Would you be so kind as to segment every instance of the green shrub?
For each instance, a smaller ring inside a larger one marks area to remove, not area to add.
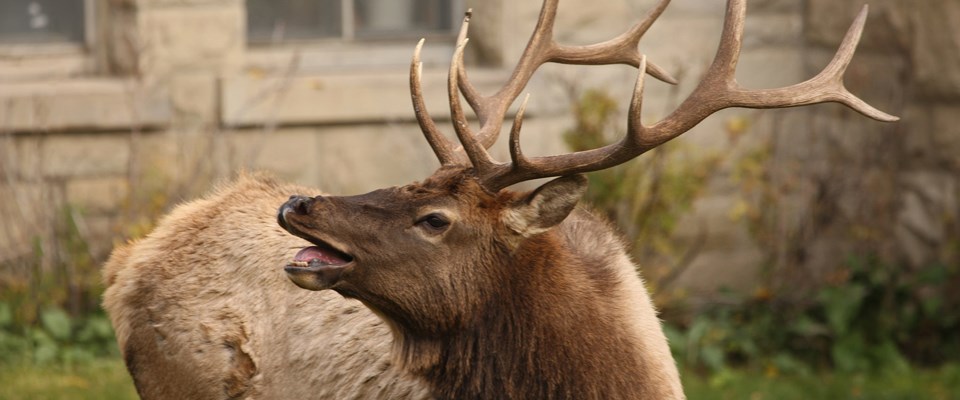
[[[800,253],[804,244],[788,233],[786,238],[780,224],[785,212],[778,204],[790,190],[774,178],[771,140],[758,140],[759,145],[741,152],[733,162],[733,177],[744,199],[732,215],[743,222],[765,255],[758,289],[753,294],[719,293],[714,302],[698,307],[686,306],[683,295],[665,295],[673,279],[681,272],[697,247],[677,242],[674,237],[678,219],[690,208],[723,159],[715,155],[696,155],[680,142],[673,141],[619,167],[591,173],[590,187],[585,200],[614,220],[627,236],[660,309],[687,311],[666,313],[665,331],[677,360],[692,371],[709,372],[719,381],[730,375],[731,367],[746,368],[768,375],[787,374],[810,377],[815,369],[830,368],[846,374],[905,372],[913,365],[935,366],[960,357],[960,290],[960,266],[954,264],[933,264],[916,270],[871,256],[850,257],[821,281],[800,274],[803,288],[797,288],[798,268],[774,267],[777,252]],[[605,92],[587,89],[573,99],[574,126],[564,134],[568,147],[575,152],[605,146],[623,135],[617,132],[618,104]],[[727,136],[734,145],[750,124],[745,118],[733,118],[726,123]]]
[[[681,328],[672,327],[667,330],[676,358],[690,367],[701,371],[716,372],[732,366],[787,372],[808,373],[813,367],[831,367],[843,373],[873,373],[908,370],[910,364],[935,365],[960,358],[960,319],[955,311],[960,305],[954,288],[960,277],[959,268],[933,264],[917,273],[907,269],[881,263],[874,258],[861,259],[851,258],[841,278],[824,286],[807,302],[786,302],[761,292],[747,298],[731,297],[728,301],[711,304]]]
[[[67,364],[88,362],[98,357],[117,356],[119,352],[115,343],[113,330],[107,317],[101,312],[85,314],[81,317],[70,317],[67,312],[60,308],[50,307],[40,311],[37,325],[24,326],[14,324],[9,304],[0,302],[0,362],[33,362],[38,364],[63,363]]]

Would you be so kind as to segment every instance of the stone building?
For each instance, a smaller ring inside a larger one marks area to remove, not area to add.
[[[0,265],[19,265],[41,258],[48,267],[66,258],[67,237],[80,236],[94,260],[102,259],[116,238],[137,235],[138,215],[156,216],[155,209],[203,194],[213,183],[242,169],[268,170],[280,178],[348,195],[427,176],[437,165],[414,120],[407,87],[407,69],[415,42],[424,36],[424,82],[429,110],[440,121],[447,121],[446,72],[460,15],[468,6],[474,10],[468,59],[471,80],[482,90],[492,92],[506,79],[537,18],[539,0],[342,0],[309,2],[289,0],[10,0],[0,7]],[[683,138],[702,152],[741,154],[758,142],[769,145],[771,181],[788,189],[765,205],[782,211],[766,227],[784,235],[762,242],[744,221],[729,217],[742,201],[732,161],[722,164],[675,234],[680,242],[706,238],[678,281],[695,292],[708,293],[721,285],[750,290],[759,267],[770,263],[818,274],[851,252],[873,252],[918,265],[955,254],[958,238],[958,174],[960,159],[960,3],[952,0],[874,0],[861,46],[845,80],[850,90],[880,109],[904,118],[897,124],[876,123],[836,104],[775,111],[727,110],[705,121]],[[748,88],[784,86],[809,78],[826,64],[861,5],[857,0],[751,0],[738,78]],[[645,108],[647,121],[657,119],[694,87],[713,54],[723,19],[723,2],[716,0],[675,0],[640,43],[647,57],[682,78],[677,88],[648,79]],[[568,88],[604,87],[625,109],[636,72],[627,66],[579,67],[549,65],[540,70],[528,89],[532,96],[524,130],[524,147],[534,154],[565,152],[561,134],[572,126]],[[604,40],[622,32],[656,3],[652,0],[566,0],[561,4],[556,31],[560,42],[578,44]],[[747,121],[750,140],[730,147],[730,122]],[[507,147],[501,142],[494,153],[503,158]]]

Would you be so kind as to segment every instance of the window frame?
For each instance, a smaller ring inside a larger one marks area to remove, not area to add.
[[[322,46],[334,44],[353,43],[361,44],[371,43],[398,42],[410,39],[417,40],[421,37],[432,39],[445,39],[455,37],[463,14],[466,9],[466,0],[449,0],[451,4],[449,17],[450,28],[449,32],[437,32],[426,34],[419,34],[415,32],[395,38],[387,36],[378,36],[366,37],[356,35],[356,28],[354,22],[356,0],[340,0],[340,9],[341,33],[337,36],[275,41],[258,41],[250,42],[249,31],[245,29],[246,41],[246,47],[248,51],[268,47],[285,47]],[[249,24],[249,18],[245,23]]]
[[[421,60],[425,68],[448,65],[450,56],[455,48],[455,40],[463,14],[467,7],[467,0],[451,0],[451,29],[444,33],[440,32],[421,36],[413,35],[396,38],[370,37],[334,37],[272,42],[246,42],[244,68],[247,73],[270,75],[292,73],[329,72],[363,70],[394,70],[408,66],[418,40],[423,37],[426,41],[421,53]],[[342,9],[353,0],[341,0]]]
[[[82,0],[84,13],[83,18],[84,28],[82,41],[72,42],[20,43],[0,43],[0,57],[15,58],[38,56],[78,56],[89,55],[95,47],[97,33],[96,6],[97,0]]]
[[[22,43],[0,43],[0,83],[37,82],[91,76],[97,73],[99,68],[98,53],[102,38],[100,29],[99,0],[84,0],[84,20],[83,41],[74,42]]]

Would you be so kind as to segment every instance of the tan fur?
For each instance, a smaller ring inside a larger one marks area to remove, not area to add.
[[[389,356],[390,334],[383,322],[355,300],[347,300],[333,292],[311,292],[297,288],[287,278],[282,267],[306,242],[283,231],[276,223],[276,209],[293,193],[316,195],[315,190],[280,184],[261,176],[244,176],[205,198],[178,206],[147,238],[117,248],[103,270],[108,288],[103,299],[116,331],[118,342],[142,399],[296,399],[319,398],[342,399],[427,398],[424,384],[393,367]]]
[[[522,199],[521,194],[483,192],[468,171],[442,169],[425,182],[352,197],[330,198],[331,212],[316,210],[324,224],[332,223],[331,238],[347,245],[371,265],[346,276],[347,285],[335,290],[365,301],[347,300],[333,290],[309,291],[294,287],[282,268],[306,242],[282,230],[276,222],[276,210],[292,194],[316,195],[308,189],[276,183],[263,177],[243,177],[208,197],[177,207],[148,237],[115,250],[103,273],[109,287],[103,300],[115,327],[119,344],[141,397],[151,399],[427,398],[460,398],[684,399],[679,377],[652,303],[623,246],[609,224],[578,208],[557,227],[534,234],[514,232],[515,226],[487,226],[479,221],[497,220]],[[443,209],[461,227],[444,237],[423,238],[407,228],[418,212]],[[452,239],[456,256],[452,259],[439,249]],[[514,249],[505,252],[489,247],[499,240]],[[524,238],[494,239],[513,234]]]

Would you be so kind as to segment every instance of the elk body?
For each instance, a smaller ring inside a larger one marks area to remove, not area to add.
[[[835,101],[877,120],[896,120],[861,101],[843,88],[842,77],[865,22],[866,9],[856,18],[834,59],[817,77],[783,89],[745,90],[733,80],[746,7],[743,0],[729,0],[719,51],[700,86],[670,115],[649,127],[639,123],[644,72],[669,82],[674,79],[645,59],[636,45],[670,1],[662,0],[643,20],[617,39],[589,46],[562,46],[551,39],[557,0],[546,0],[534,33],[508,83],[493,96],[483,96],[467,81],[462,61],[469,16],[465,19],[451,66],[448,93],[458,146],[449,141],[426,113],[420,89],[419,44],[409,71],[416,118],[442,166],[424,181],[354,196],[307,195],[308,190],[247,178],[207,198],[176,209],[148,238],[115,252],[105,271],[109,287],[105,297],[124,355],[141,395],[150,398],[189,397],[204,398],[397,397],[474,398],[683,399],[679,377],[651,301],[626,251],[609,225],[576,205],[587,184],[581,173],[607,168],[629,160],[685,132],[712,113],[727,107],[776,108]],[[558,156],[528,157],[521,152],[519,137],[525,102],[519,108],[511,130],[509,162],[499,163],[486,152],[498,137],[505,114],[537,68],[545,62],[576,64],[630,64],[641,71],[631,103],[627,135],[619,142],[598,149]],[[505,189],[515,183],[544,177],[559,177],[526,194]],[[462,93],[481,122],[477,133],[470,128],[460,103]]]
[[[292,193],[317,193],[313,190],[278,183],[261,176],[246,176],[202,199],[179,206],[144,239],[115,249],[103,272],[108,288],[104,296],[104,308],[109,312],[124,360],[142,399],[274,399],[427,398],[426,386],[395,367],[390,357],[389,328],[358,302],[346,300],[332,292],[309,292],[292,285],[282,271],[283,261],[307,243],[281,230],[276,223],[276,208]]]

